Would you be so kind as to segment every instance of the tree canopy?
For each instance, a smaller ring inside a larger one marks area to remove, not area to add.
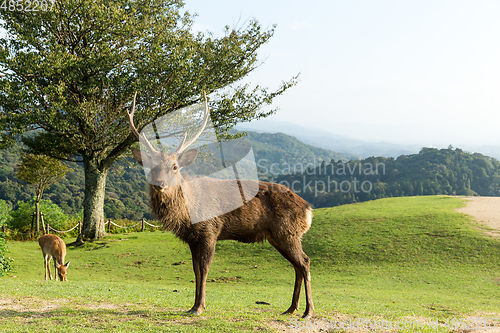
[[[40,155],[26,154],[21,154],[21,162],[16,172],[16,177],[31,184],[36,194],[36,200],[38,203],[41,199],[44,191],[51,185],[57,182],[63,178],[67,172],[71,171],[71,169],[60,161],[55,159]]]
[[[183,107],[199,102],[203,91],[209,92],[212,121],[222,135],[237,123],[267,116],[277,110],[263,111],[262,107],[296,83],[296,77],[282,83],[275,92],[259,86],[254,87],[240,81],[261,64],[256,53],[273,36],[275,27],[264,31],[255,19],[242,28],[226,27],[222,36],[192,32],[193,16],[188,13],[181,13],[183,2],[179,0],[119,0],[110,2],[102,0],[60,0],[49,10],[37,12],[0,11],[1,27],[7,31],[7,37],[0,39],[0,124],[4,130],[0,135],[0,144],[5,146],[11,143],[13,135],[36,129],[36,134],[23,139],[30,153],[83,162],[85,171],[85,189],[83,235],[87,238],[98,238],[104,235],[103,205],[106,176],[111,166],[137,139],[130,131],[126,111],[137,91],[136,125],[139,130],[159,117]]]

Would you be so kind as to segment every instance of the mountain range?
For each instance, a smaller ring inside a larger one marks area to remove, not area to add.
[[[314,146],[344,154],[365,158],[373,156],[392,157],[396,158],[401,155],[417,154],[423,148],[448,148],[451,143],[447,144],[428,144],[423,138],[422,143],[410,144],[403,144],[381,141],[366,141],[347,136],[336,134],[332,132],[316,128],[308,127],[286,122],[279,122],[265,119],[254,121],[255,122],[238,124],[236,128],[241,131],[253,131],[261,133],[277,133],[279,132],[293,136],[305,143]],[[468,152],[474,153],[476,152],[496,158],[500,160],[500,147],[492,145],[466,145],[460,144],[459,147]]]

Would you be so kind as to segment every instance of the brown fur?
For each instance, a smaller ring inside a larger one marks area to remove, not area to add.
[[[309,257],[303,252],[301,242],[302,235],[311,227],[312,212],[310,206],[289,188],[281,185],[262,182],[244,185],[257,185],[259,190],[255,197],[238,208],[233,210],[234,199],[243,199],[247,194],[242,189],[253,187],[242,186],[243,181],[237,185],[242,198],[234,198],[234,192],[238,193],[235,185],[223,180],[217,180],[208,178],[185,181],[180,172],[181,168],[191,166],[199,152],[195,149],[185,151],[201,134],[209,118],[208,103],[205,95],[205,107],[204,120],[197,133],[186,142],[187,132],[174,154],[167,154],[156,151],[143,134],[141,141],[151,153],[149,154],[132,148],[132,155],[140,165],[147,165],[150,170],[150,204],[153,212],[167,230],[171,231],[189,245],[192,255],[193,268],[196,279],[196,290],[195,303],[189,312],[195,314],[201,314],[205,307],[205,292],[207,275],[215,252],[215,248],[217,240],[235,240],[248,243],[261,242],[267,239],[295,268],[295,283],[291,307],[284,313],[293,313],[298,307],[302,283],[305,282],[306,306],[303,317],[308,317],[312,315],[314,308],[312,300],[309,268],[310,264]],[[142,136],[134,125],[133,119],[135,108],[136,95],[134,95],[132,109],[128,114],[131,130],[138,139]],[[191,224],[190,210],[195,215],[201,212],[201,216],[194,216],[193,221],[203,221]],[[220,196],[210,195],[212,188],[218,188]],[[205,193],[200,199],[196,199],[195,190],[197,194]],[[230,212],[219,216],[215,213],[222,211]],[[218,216],[207,219],[208,216]]]
[[[305,281],[306,291],[306,309],[304,313],[304,318],[310,316],[314,310],[310,288],[309,257],[302,251],[301,240],[304,233],[309,229],[312,215],[309,204],[287,187],[282,185],[263,182],[258,182],[259,190],[256,196],[239,208],[220,216],[201,222],[192,224],[186,204],[185,197],[189,199],[189,193],[184,193],[180,185],[166,187],[160,191],[158,186],[150,185],[150,204],[153,212],[165,229],[171,231],[190,246],[196,278],[196,296],[195,303],[190,312],[200,314],[205,306],[205,286],[208,270],[214,254],[216,242],[220,240],[235,240],[246,243],[261,242],[267,240],[294,266],[296,273],[296,279],[292,303],[286,313],[292,313],[297,309],[302,281]],[[181,176],[180,181],[183,185],[184,190],[190,191],[189,186]],[[223,180],[205,180],[205,182],[223,182]],[[196,181],[190,181],[191,186],[196,186]]]
[[[56,277],[56,281],[58,276],[61,281],[67,281],[67,269],[69,266],[70,262],[64,264],[65,257],[66,253],[66,246],[63,240],[59,237],[51,234],[46,234],[48,235],[41,236],[38,240],[40,247],[41,247],[44,259],[45,276],[45,280],[47,280],[47,270],[51,280],[53,279],[52,275],[50,271],[50,267],[49,263],[52,258],[54,261],[54,266]]]

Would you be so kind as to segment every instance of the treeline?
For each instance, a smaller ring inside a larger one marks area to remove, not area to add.
[[[448,195],[467,195],[500,196],[500,161],[478,153],[473,154],[452,148],[445,149],[423,148],[418,155],[402,155],[397,158],[374,157],[346,162],[342,160],[345,156],[304,144],[292,137],[282,134],[262,134],[249,132],[249,136],[259,168],[259,176],[262,180],[285,183],[316,208],[327,207],[388,197],[443,194]],[[136,220],[153,218],[150,212],[148,191],[143,169],[129,157],[115,163],[112,170],[108,176],[104,209],[106,218]],[[71,163],[73,171],[68,173],[62,181],[53,185],[45,193],[42,199],[49,200],[62,208],[65,214],[72,216],[81,214],[84,195],[84,177],[82,165]],[[28,202],[36,195],[31,188],[14,176],[15,167],[19,160],[19,152],[14,148],[0,151],[0,199],[9,203],[15,211],[18,207],[18,202]]]
[[[104,210],[106,218],[120,219],[139,220],[143,218],[154,219],[150,211],[148,189],[143,169],[130,157],[117,162],[113,166],[107,178]],[[303,164],[308,161],[315,160],[346,159],[351,156],[337,153],[305,144],[291,136],[280,133],[264,133],[248,132],[247,138],[252,145],[256,160],[261,170],[266,170],[273,164],[278,163]],[[83,207],[84,191],[84,180],[83,165],[74,163],[70,163],[72,170],[60,182],[53,185],[44,193],[43,198],[57,204],[68,215],[80,215]],[[18,209],[18,203],[30,201],[35,195],[34,191],[26,184],[15,177],[15,168],[19,160],[19,151],[17,147],[0,151],[0,199],[10,203],[14,210]]]
[[[152,219],[149,208],[149,201],[144,173],[142,168],[130,159],[125,159],[115,163],[112,170],[108,176],[104,209],[107,218],[119,219],[124,218],[132,220],[138,220],[143,218]],[[43,195],[43,199],[48,200],[60,207],[68,215],[81,215],[83,207],[84,191],[84,180],[83,165],[75,163],[70,163],[72,170],[60,182],[52,185]],[[10,203],[13,210],[18,209],[18,203],[30,201],[36,194],[30,186],[15,177],[15,168],[19,160],[19,150],[15,147],[10,149],[0,150],[0,199]]]
[[[418,154],[408,155],[402,155],[397,158],[374,157],[346,162],[338,161],[324,162],[316,166],[307,168],[302,172],[288,172],[290,168],[286,166],[279,175],[275,175],[271,180],[291,186],[295,191],[316,208],[328,207],[389,197],[425,195],[463,195],[500,196],[500,161],[478,153],[471,154],[460,149],[455,149],[451,147],[447,149],[423,148]]]

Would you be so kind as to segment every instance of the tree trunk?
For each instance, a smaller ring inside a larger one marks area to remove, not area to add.
[[[40,233],[40,212],[39,201],[37,201],[35,202],[36,212],[36,234],[39,235]]]
[[[82,231],[76,242],[81,243],[86,239],[94,240],[99,239],[105,236],[104,217],[104,213],[103,208],[104,204],[106,179],[109,169],[100,170],[98,162],[90,157],[83,156],[84,163],[85,183],[85,193],[83,205],[84,207],[84,213]]]

